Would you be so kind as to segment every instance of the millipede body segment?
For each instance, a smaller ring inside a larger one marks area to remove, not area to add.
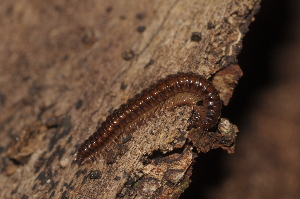
[[[197,100],[192,105],[197,106],[193,110],[190,120],[190,126],[194,128],[199,128],[203,130],[207,130],[213,127],[217,123],[220,116],[221,108],[221,102],[217,91],[214,87],[211,82],[204,78],[204,77],[194,73],[179,73],[170,75],[165,78],[160,80],[132,98],[128,100],[128,102],[120,106],[120,108],[113,111],[91,136],[87,139],[81,145],[78,151],[76,160],[80,164],[92,157],[98,152],[99,152],[112,140],[120,135],[128,124],[140,118],[140,116],[154,108],[170,98],[182,93],[190,93],[196,96]]]

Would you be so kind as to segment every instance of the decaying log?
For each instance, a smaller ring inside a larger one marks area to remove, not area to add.
[[[242,46],[242,39],[259,8],[259,0],[225,0],[209,1],[203,0],[135,1],[65,1],[50,2],[20,1],[7,1],[2,3],[1,25],[4,31],[0,32],[1,65],[0,69],[1,77],[0,83],[1,137],[0,147],[1,157],[0,198],[177,198],[189,186],[193,163],[198,152],[206,152],[211,149],[220,147],[233,153],[237,128],[226,119],[222,118],[217,126],[208,132],[197,129],[188,129],[192,108],[185,105],[172,110],[163,110],[162,106],[141,120],[140,125],[136,125],[96,156],[95,160],[79,165],[74,161],[76,152],[79,146],[111,112],[135,94],[166,75],[178,72],[196,72],[213,81],[225,105],[228,103],[238,79],[242,76],[236,57]]]

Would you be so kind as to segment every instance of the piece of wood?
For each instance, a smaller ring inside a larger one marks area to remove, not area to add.
[[[0,106],[1,137],[0,148],[1,155],[0,198],[143,198],[147,197],[166,198],[177,198],[189,186],[193,162],[196,155],[192,150],[194,146],[199,152],[205,152],[213,148],[221,147],[232,153],[237,129],[226,120],[222,120],[219,131],[202,133],[196,130],[186,131],[191,109],[184,106],[171,111],[159,111],[145,120],[140,128],[132,129],[131,135],[125,135],[106,149],[106,153],[100,154],[96,161],[79,166],[73,162],[77,148],[95,129],[106,116],[135,94],[166,75],[180,71],[185,72],[196,72],[208,78],[225,68],[234,65],[233,70],[217,75],[216,87],[228,83],[226,89],[221,90],[221,99],[228,104],[234,84],[241,75],[236,58],[241,48],[242,39],[259,7],[260,0],[218,0],[214,1],[198,0],[186,0],[153,1],[149,0],[115,1],[62,1],[52,2],[18,1],[14,2],[8,1],[2,3],[0,42],[1,55]],[[231,80],[222,81],[222,77],[230,76]],[[121,141],[129,137],[126,143]]]

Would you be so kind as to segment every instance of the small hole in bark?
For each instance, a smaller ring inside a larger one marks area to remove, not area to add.
[[[202,34],[199,32],[193,32],[191,37],[191,41],[199,42],[202,38]]]

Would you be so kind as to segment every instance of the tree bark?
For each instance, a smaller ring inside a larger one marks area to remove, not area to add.
[[[196,129],[187,131],[191,108],[184,106],[171,111],[159,110],[145,118],[139,127],[130,129],[130,133],[122,135],[120,139],[112,143],[91,162],[79,165],[74,162],[76,152],[79,146],[111,112],[135,94],[169,74],[192,71],[211,79],[220,93],[221,100],[227,105],[236,83],[242,74],[237,63],[236,57],[242,46],[242,39],[259,8],[260,0],[188,0],[150,1],[152,0],[110,1],[84,1],[37,2],[33,1],[6,1],[2,3],[1,26],[4,31],[0,31],[1,59],[0,101],[1,107],[1,138],[0,147],[1,157],[0,198],[144,198],[148,197],[163,198],[177,198],[189,186],[193,162],[197,154],[191,149],[195,148],[200,152],[206,152],[218,146],[233,153],[237,128],[224,118],[220,120],[218,128],[213,132],[200,132]]]

